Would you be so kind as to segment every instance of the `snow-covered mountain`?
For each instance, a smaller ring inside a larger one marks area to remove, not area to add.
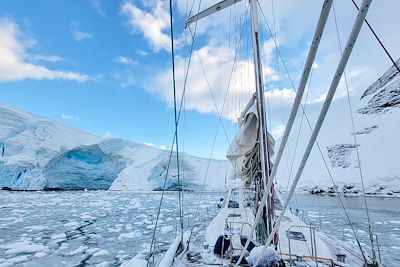
[[[360,171],[357,156],[356,147],[359,151],[362,172],[364,179],[367,193],[374,195],[400,195],[400,167],[399,163],[400,153],[400,74],[393,65],[378,80],[368,87],[359,100],[355,94],[352,99],[355,128],[354,134],[351,126],[351,119],[346,97],[334,101],[318,138],[319,143],[330,171],[335,182],[339,187],[333,190],[333,184],[326,169],[316,146],[314,147],[299,184],[299,190],[310,191],[335,191],[339,193],[351,194],[361,191]],[[283,181],[287,177],[286,166],[280,166],[281,173],[280,177]],[[308,141],[309,137],[307,129],[300,136],[300,140]],[[293,170],[295,172],[301,156],[297,154]],[[305,141],[296,150],[301,154],[304,149]],[[287,189],[287,183],[280,183],[283,190]],[[357,137],[357,146],[354,141],[354,135]],[[291,148],[295,147],[295,143],[291,143]],[[400,65],[400,58],[396,63]]]
[[[101,138],[78,130],[48,119],[8,107],[0,105],[0,188],[7,188],[15,190],[70,189],[102,189],[123,190],[152,190],[162,188],[167,168],[169,156],[169,151],[117,138]],[[181,180],[184,188],[193,189],[201,187],[206,172],[208,160],[184,154],[181,158],[182,173]],[[207,189],[219,189],[224,188],[225,173],[230,171],[228,161],[218,160],[211,160],[205,185]],[[173,162],[170,168],[166,188],[174,188],[177,184],[177,171]],[[173,161],[177,157],[172,157]]]

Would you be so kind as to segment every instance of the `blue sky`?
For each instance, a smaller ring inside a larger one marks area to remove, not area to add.
[[[84,0],[78,1],[48,0],[28,1],[2,0],[0,4],[0,103],[54,119],[99,136],[110,135],[169,148],[173,136],[174,118],[172,106],[171,69],[169,46],[169,22],[167,2],[151,0],[141,1],[126,1]],[[241,26],[248,1],[243,1],[237,5],[199,23],[198,32],[185,105],[186,109],[180,129],[181,146],[188,153],[201,156],[209,156],[219,120],[200,63],[204,65],[219,110],[222,106],[238,33],[234,26]],[[290,1],[275,1],[275,26],[278,42],[296,86],[321,6],[319,1],[308,0],[301,3]],[[262,31],[262,43],[264,71],[271,112],[270,129],[278,138],[294,95],[281,64],[277,62],[272,39],[264,24]],[[375,80],[390,64],[369,33],[363,29],[357,49],[349,63],[348,71],[352,95],[356,101],[366,86]],[[227,107],[222,114],[228,137],[232,138],[235,128],[234,119],[253,89],[250,44],[246,36],[240,47],[238,63],[229,92]],[[332,14],[331,14],[326,36],[315,64],[316,73],[309,96],[311,119],[316,114],[337,63],[339,55]],[[396,18],[400,3],[392,0],[373,4],[368,17],[395,57],[399,55],[398,37],[388,26],[400,26]],[[178,96],[182,92],[183,68],[189,53],[188,32],[183,29],[186,1],[177,1],[175,7]],[[335,5],[344,44],[356,14],[355,10],[350,1],[341,1]],[[222,158],[227,148],[227,141],[221,129],[217,136],[217,143],[213,157]],[[270,1],[262,1],[261,5],[269,23],[273,25]],[[202,1],[202,7],[208,6],[216,1]],[[338,90],[338,102],[344,91],[343,87]],[[245,29],[249,29],[249,23],[244,21]],[[198,0],[193,5],[197,10]]]

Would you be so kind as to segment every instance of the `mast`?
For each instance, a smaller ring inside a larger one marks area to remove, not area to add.
[[[260,150],[259,156],[261,165],[262,181],[256,183],[256,189],[260,194],[264,192],[263,203],[256,201],[256,207],[263,209],[266,205],[267,206],[265,214],[262,212],[264,220],[266,219],[267,237],[274,226],[272,225],[273,215],[273,201],[272,197],[266,198],[269,193],[269,189],[267,192],[267,184],[270,178],[270,171],[268,143],[267,125],[266,120],[263,81],[263,75],[262,66],[260,58],[259,32],[258,27],[257,2],[259,0],[248,0],[250,7],[252,30],[252,39],[253,53],[255,77],[256,92],[255,97],[252,97],[251,102],[257,99],[257,106],[259,118],[259,146]],[[242,0],[224,0],[204,10],[197,14],[192,16],[186,20],[186,27],[195,22],[241,1]]]
[[[270,175],[269,155],[268,146],[267,126],[265,108],[262,65],[260,58],[259,33],[258,26],[257,4],[257,0],[249,0],[250,6],[251,19],[252,31],[252,40],[253,52],[254,64],[255,78],[256,92],[257,106],[259,118],[259,140],[260,156],[262,179],[262,183],[256,184],[256,188],[260,189],[263,188],[262,192],[267,189],[267,181],[269,181]],[[272,204],[267,198],[267,207],[265,216],[268,218],[266,228],[267,226],[267,235],[269,235],[270,229],[268,228],[272,226],[272,218],[268,214],[269,210],[272,210],[270,206]],[[264,194],[269,194],[269,192],[265,191]]]

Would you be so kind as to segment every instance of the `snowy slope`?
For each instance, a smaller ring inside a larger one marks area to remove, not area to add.
[[[372,195],[400,195],[400,167],[399,163],[400,155],[400,75],[393,66],[362,93],[361,100],[354,95],[352,100],[355,129],[358,146],[354,143],[354,135],[352,131],[350,116],[346,97],[334,101],[325,121],[318,140],[333,178],[338,185],[337,192],[343,193],[353,193],[361,190],[361,184],[356,147],[358,147],[363,176],[366,184],[366,192]],[[317,186],[316,191],[322,190],[326,192],[333,184],[326,169],[316,146],[315,146],[309,159],[299,184],[299,190],[309,190]],[[294,173],[297,169],[299,159],[309,137],[309,129],[303,131],[300,138],[303,142],[299,147],[294,166]],[[287,166],[280,166],[281,189],[287,189]],[[295,146],[293,141],[291,147]]]
[[[0,105],[0,188],[9,188],[15,190],[70,189],[107,189],[120,190],[157,189],[162,188],[169,156],[169,151],[160,149],[118,138],[101,138],[88,134],[51,120],[8,107]],[[181,177],[184,188],[191,189],[196,189],[202,186],[208,160],[187,155],[182,155],[182,173]],[[211,160],[208,175],[205,185],[207,189],[220,189],[224,187],[225,172],[229,172],[229,164],[225,161]],[[177,181],[177,172],[173,161],[166,184],[166,188],[175,188]]]

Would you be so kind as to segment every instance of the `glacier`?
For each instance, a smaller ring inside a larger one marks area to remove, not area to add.
[[[101,137],[92,135],[51,120],[6,106],[0,104],[0,188],[14,190],[69,190],[92,189],[131,190],[158,190],[163,188],[170,153],[169,151],[119,138]],[[182,189],[199,189],[205,180],[205,189],[224,189],[224,178],[230,167],[228,162],[223,160],[211,160],[206,179],[208,159],[200,158],[185,154],[180,154]],[[165,187],[169,189],[177,189],[178,181],[177,182],[176,155],[172,157],[172,161]]]

